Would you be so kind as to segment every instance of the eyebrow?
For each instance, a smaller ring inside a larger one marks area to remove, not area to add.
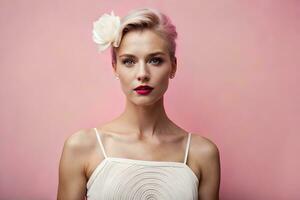
[[[162,52],[158,51],[160,52],[155,52],[148,55],[146,56],[149,57],[150,57],[158,55],[167,55],[163,52]],[[132,54],[123,54],[118,57],[136,57]]]

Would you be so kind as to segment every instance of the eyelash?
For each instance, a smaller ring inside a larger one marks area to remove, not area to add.
[[[129,62],[134,62],[133,59],[124,59],[122,62],[122,64],[127,65],[127,61],[128,62],[131,61]]]
[[[158,57],[153,57],[155,58],[151,58],[150,61],[156,60],[156,63],[154,64],[152,64],[157,66],[163,63],[163,59]],[[127,61],[128,62],[132,62],[129,64],[128,65],[130,65],[135,62],[134,61],[133,59],[124,59],[122,62],[122,64],[127,65]]]
[[[159,62],[155,64],[153,65],[161,65],[159,64],[163,63],[163,59],[158,57],[154,57],[154,58],[150,60],[157,60]]]

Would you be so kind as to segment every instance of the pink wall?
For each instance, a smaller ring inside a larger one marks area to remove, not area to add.
[[[66,137],[78,129],[92,127],[117,115],[123,110],[124,100],[118,81],[114,78],[110,64],[109,51],[100,56],[91,38],[92,21],[98,18],[100,14],[114,10],[117,15],[123,16],[129,9],[147,6],[159,8],[170,16],[177,27],[179,35],[178,44],[178,73],[171,82],[166,97],[166,108],[170,117],[188,131],[200,133],[214,141],[219,147],[221,154],[221,199],[226,200],[288,200],[300,199],[299,184],[300,120],[300,68],[300,2],[291,0],[283,1],[213,1],[185,1],[175,4],[172,0],[164,1],[122,1],[54,1],[28,1],[5,0],[0,2],[0,23],[1,27],[0,64],[1,97],[0,114],[0,154],[1,158],[0,179],[0,199],[11,200],[46,200],[55,199],[58,179],[58,165],[63,143]],[[184,96],[179,94],[182,90],[186,91]]]

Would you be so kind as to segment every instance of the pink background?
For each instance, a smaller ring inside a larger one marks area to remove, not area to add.
[[[159,9],[170,16],[178,30],[178,70],[175,78],[170,83],[165,100],[166,109],[171,119],[189,131],[198,133],[209,138],[218,145],[221,156],[221,200],[280,200],[293,200],[300,199],[300,161],[299,156],[300,102],[300,2],[291,0],[283,1],[272,0],[256,1],[183,1],[176,3],[172,1],[108,1],[75,1],[1,0],[0,5],[0,23],[1,27],[0,64],[1,97],[0,114],[0,154],[1,158],[0,181],[0,198],[7,200],[45,200],[56,199],[58,176],[58,164],[64,139],[78,129],[93,127],[118,115],[123,109],[125,100],[118,81],[114,77],[111,69],[109,50],[101,55],[97,53],[97,49],[91,38],[92,22],[105,12],[115,11],[117,15],[124,16],[130,9],[149,6]]]

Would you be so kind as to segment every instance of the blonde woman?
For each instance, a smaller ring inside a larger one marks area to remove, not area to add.
[[[98,45],[100,51],[111,48],[113,73],[120,83],[122,90],[126,97],[126,105],[124,111],[114,119],[96,127],[79,130],[66,139],[60,161],[59,169],[58,200],[81,200],[86,198],[90,200],[107,200],[112,199],[133,200],[155,199],[164,200],[219,200],[220,172],[220,162],[218,148],[213,142],[197,133],[191,133],[178,126],[168,117],[164,107],[164,95],[167,90],[170,79],[175,78],[177,63],[175,54],[177,33],[175,27],[166,15],[154,9],[147,8],[134,10],[121,19],[113,13],[103,15],[94,23],[93,38]]]

